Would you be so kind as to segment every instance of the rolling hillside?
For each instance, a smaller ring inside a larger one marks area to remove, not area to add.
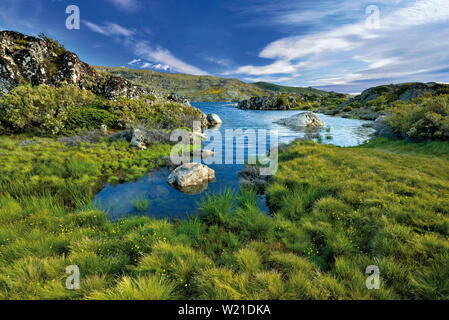
[[[198,76],[183,74],[176,74],[164,73],[148,70],[131,69],[122,67],[117,68],[107,67],[94,67],[99,71],[112,73],[113,75],[120,76],[141,86],[153,88],[164,93],[175,93],[178,95],[184,96],[191,101],[204,102],[238,101],[255,96],[271,95],[269,93],[282,93],[299,94],[310,93],[327,95],[327,92],[311,88],[305,88],[285,87],[267,83],[256,83],[254,84],[246,83],[236,79],[230,79],[211,76]]]

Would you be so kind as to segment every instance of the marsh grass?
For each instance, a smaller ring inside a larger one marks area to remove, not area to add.
[[[142,214],[148,213],[148,209],[149,210],[151,204],[149,198],[148,200],[148,195],[145,194],[133,200],[133,203],[137,211],[138,212]]]
[[[135,167],[136,174],[153,168],[152,159],[165,153],[168,148],[156,145],[146,151],[138,153],[124,145],[101,143],[70,148],[48,139],[39,139],[39,144],[23,145],[20,138],[0,138],[0,299],[448,299],[449,237],[449,148],[447,143],[415,144],[379,139],[356,148],[341,148],[301,141],[280,153],[280,168],[266,195],[273,214],[267,216],[257,207],[257,193],[249,188],[237,193],[227,189],[223,194],[205,196],[199,207],[201,213],[198,217],[175,222],[153,219],[146,216],[131,216],[115,222],[110,221],[103,210],[91,202],[91,194],[111,176],[135,175],[129,169]],[[65,288],[65,267],[77,264],[81,271],[81,291],[70,291]],[[378,265],[381,273],[381,290],[367,290],[365,269],[368,265]],[[147,206],[140,202],[139,207],[143,209]]]

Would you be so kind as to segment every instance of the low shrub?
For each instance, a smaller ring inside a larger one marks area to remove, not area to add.
[[[449,95],[443,95],[438,97],[429,97],[409,102],[397,102],[393,104],[392,115],[388,120],[388,124],[391,126],[395,133],[407,138],[418,141],[431,140],[449,140]]]
[[[153,127],[170,129],[182,127],[192,128],[193,121],[201,121],[203,115],[199,110],[188,105],[163,100],[157,101],[153,95],[144,96],[136,100],[120,97],[113,101],[98,96],[87,90],[83,90],[75,86],[66,86],[57,88],[45,85],[39,87],[19,86],[0,98],[0,129],[6,133],[32,133],[38,135],[49,135],[70,134],[83,129],[97,129],[103,124],[116,129],[123,129],[136,123],[145,123]]]
[[[117,127],[117,116],[116,116],[105,110],[91,107],[82,107],[71,110],[68,114],[65,131],[72,131],[80,129],[98,129],[102,125],[106,125],[112,128]]]

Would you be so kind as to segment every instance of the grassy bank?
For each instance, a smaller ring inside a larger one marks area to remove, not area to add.
[[[126,176],[139,168],[143,171],[152,167],[151,162],[168,151],[165,146],[154,146],[143,152],[130,151],[125,144],[104,142],[78,147],[67,147],[49,139],[23,143],[23,138],[0,138],[0,299],[171,299],[186,298],[213,299],[384,299],[449,298],[449,172],[448,143],[415,144],[378,140],[357,148],[341,148],[302,142],[280,155],[280,170],[268,191],[269,203],[273,210],[273,217],[265,216],[257,207],[256,194],[249,190],[236,195],[230,192],[207,198],[200,204],[202,215],[196,219],[174,222],[137,216],[112,223],[101,210],[89,205],[88,200],[96,187],[112,176]],[[78,265],[81,271],[81,290],[71,292],[65,288],[65,268],[70,265]],[[364,271],[368,265],[379,265],[382,280],[380,290],[366,290]]]

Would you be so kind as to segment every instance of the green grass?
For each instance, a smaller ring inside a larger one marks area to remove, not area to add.
[[[360,147],[344,148],[300,142],[280,154],[280,169],[268,190],[268,199],[273,212],[272,216],[265,215],[257,208],[256,191],[246,189],[239,193],[229,191],[204,198],[200,205],[201,215],[196,218],[172,222],[141,216],[111,222],[103,211],[89,204],[92,194],[111,177],[135,176],[157,165],[153,161],[170,150],[165,146],[153,146],[142,152],[129,149],[126,144],[105,142],[77,147],[66,147],[50,139],[37,139],[38,144],[22,145],[23,137],[9,138],[1,137],[0,146],[0,299],[449,299],[449,293],[449,148],[447,143],[414,144],[378,139]],[[66,269],[70,264],[79,266],[81,273],[81,289],[76,292],[65,289]],[[370,264],[380,267],[381,290],[367,290],[365,270]]]
[[[143,196],[136,198],[133,202],[137,212],[142,213],[147,213],[149,209],[151,204],[149,199],[147,195],[143,195]]]

